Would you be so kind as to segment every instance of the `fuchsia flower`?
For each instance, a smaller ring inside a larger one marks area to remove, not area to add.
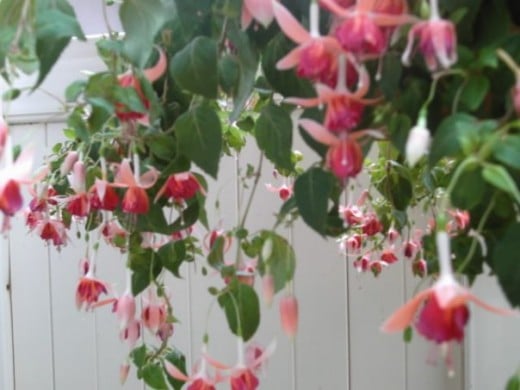
[[[380,260],[384,262],[389,265],[394,263],[398,261],[398,259],[396,255],[394,250],[391,248],[387,248],[381,252]]]
[[[368,236],[373,236],[379,233],[383,230],[383,227],[379,219],[375,213],[368,213],[365,217],[363,222],[362,229],[363,233],[367,235]]]
[[[144,214],[148,212],[150,206],[149,203],[149,198],[146,192],[146,189],[150,188],[154,185],[158,178],[158,171],[151,166],[146,174],[140,175],[139,159],[136,153],[134,156],[134,172],[132,172],[129,159],[124,159],[119,166],[119,168],[113,184],[114,187],[127,188],[126,192],[122,201],[122,208],[124,212],[135,214]]]
[[[143,298],[143,307],[141,317],[143,325],[147,328],[155,335],[164,323],[166,323],[167,317],[167,309],[166,304],[162,301],[149,289],[149,298]]]
[[[342,50],[335,38],[328,36],[321,36],[319,32],[319,6],[313,2],[310,7],[310,14],[311,26],[309,32],[300,24],[284,6],[274,1],[273,5],[274,15],[280,27],[287,37],[299,45],[276,63],[277,68],[283,70],[296,67],[297,76],[316,81],[324,82],[330,85],[334,85],[334,81],[331,80],[330,75],[337,74],[337,58]],[[349,75],[355,76],[351,71]]]
[[[353,263],[354,268],[359,272],[364,272],[368,271],[371,262],[368,254],[363,256],[355,260]]]
[[[344,220],[348,226],[357,225],[363,221],[363,212],[358,206],[354,205],[350,205],[346,206],[340,205],[339,208],[339,214]]]
[[[137,77],[130,72],[120,75],[118,78],[119,85],[124,88],[131,88],[135,90],[139,97],[145,109],[150,109],[150,103],[143,93],[141,85]],[[148,116],[146,113],[130,111],[123,103],[116,103],[115,106],[116,115],[121,122],[126,122],[135,120],[144,124],[148,124]],[[159,58],[157,62],[154,66],[143,71],[144,76],[148,81],[153,82],[160,78],[165,71],[166,70],[167,62],[166,56],[163,50],[159,49]]]
[[[388,29],[392,29],[398,26],[409,23],[414,19],[410,16],[405,14],[406,10],[406,3],[400,0],[380,2],[375,0],[358,0],[354,6],[346,9],[337,4],[334,0],[320,0],[321,4],[330,10],[336,15],[343,19],[343,20],[336,29],[334,33],[343,49],[360,57],[373,56],[380,56],[385,52],[388,45],[389,36]]]
[[[72,172],[68,177],[69,184],[76,194],[66,198],[67,206],[66,205],[67,210],[70,214],[81,218],[87,216],[90,211],[90,201],[89,196],[86,191],[86,185],[85,181],[86,173],[86,169],[83,161],[77,160],[73,165]]]
[[[244,0],[242,6],[242,10],[241,19],[242,29],[247,29],[251,23],[253,19],[257,21],[266,28],[270,25],[273,20],[274,16],[273,12],[274,0]]]
[[[385,332],[394,332],[403,330],[413,322],[418,311],[418,318],[415,324],[417,331],[426,338],[438,344],[449,343],[453,341],[461,341],[464,336],[464,328],[469,318],[469,310],[466,302],[471,301],[487,310],[500,314],[511,314],[512,311],[496,308],[482,301],[457,282],[453,274],[451,264],[450,239],[446,232],[437,232],[436,236],[437,250],[440,266],[440,275],[434,285],[418,294],[395,312],[384,322],[381,329]],[[449,363],[450,359],[445,359]]]
[[[264,186],[266,186],[267,190],[271,192],[278,193],[279,196],[281,200],[285,201],[290,198],[293,194],[293,187],[286,184],[283,184],[278,187],[275,186],[269,183],[268,183]]]
[[[431,18],[427,21],[422,21],[415,24],[408,33],[408,44],[402,56],[402,60],[404,64],[409,65],[413,49],[415,38],[419,40],[418,47],[422,54],[429,70],[434,71],[438,69],[439,65],[445,69],[451,67],[457,60],[457,43],[456,30],[454,25],[451,21],[442,19],[440,17],[437,0],[430,0]]]
[[[170,376],[178,380],[186,382],[188,385],[187,390],[216,390],[215,385],[224,378],[218,377],[210,377],[208,374],[208,366],[207,345],[203,344],[200,363],[196,367],[192,375],[188,376],[182,372],[173,364],[166,360],[164,361],[165,369]],[[219,368],[221,365],[219,362],[218,364]]]
[[[176,201],[188,200],[194,197],[198,191],[205,195],[204,189],[195,176],[190,172],[183,172],[170,175],[157,194],[155,199],[157,199],[164,195],[168,199],[172,198]]]
[[[76,306],[78,310],[82,310],[83,305],[87,311],[92,308],[98,301],[101,294],[107,294],[107,285],[102,281],[94,277],[94,267],[90,267],[90,268],[85,276],[81,277],[78,283],[76,291]]]
[[[50,242],[55,246],[59,248],[67,243],[68,239],[67,233],[67,229],[63,222],[57,219],[48,217],[45,217],[35,223],[35,230],[40,237],[44,240]]]

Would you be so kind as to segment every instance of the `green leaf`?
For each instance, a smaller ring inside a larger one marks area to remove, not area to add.
[[[388,127],[389,136],[392,143],[403,156],[405,155],[406,144],[411,127],[412,129],[412,124],[410,118],[406,115],[398,113],[394,113],[391,117]]]
[[[152,249],[141,249],[138,247],[133,246],[129,252],[129,267],[132,271],[132,294],[136,296],[147,288],[153,280],[158,276],[162,269],[161,259],[159,257]]]
[[[288,113],[283,108],[270,104],[262,109],[260,116],[256,122],[255,135],[258,146],[265,154],[268,159],[274,163],[277,169],[284,169],[291,170],[293,166],[291,159],[292,135],[292,121]]]
[[[165,379],[164,373],[164,369],[159,364],[155,363],[149,363],[144,366],[140,371],[143,379],[145,383],[153,389],[160,390],[168,390],[168,386]]]
[[[406,210],[413,196],[413,190],[409,170],[405,167],[395,161],[388,160],[386,165],[384,178],[380,182],[376,183],[376,187],[392,204],[397,210]]]
[[[215,40],[205,37],[197,37],[173,57],[170,68],[172,76],[178,85],[182,88],[196,94],[204,96],[208,98],[217,98],[218,78],[217,47]]]
[[[223,91],[227,94],[232,96],[236,94],[239,80],[240,80],[240,67],[237,59],[229,54],[225,54],[219,59],[218,66],[219,84]]]
[[[271,231],[263,231],[261,234],[264,242],[262,251],[261,252],[261,259],[264,264],[263,270],[268,272],[273,276],[275,292],[282,290],[289,281],[293,280],[296,263],[296,257],[293,248],[286,239]]]
[[[163,266],[175,276],[175,277],[180,278],[179,269],[186,257],[186,251],[185,244],[183,240],[169,242],[162,246],[157,253],[161,260]]]
[[[495,159],[513,168],[520,170],[520,135],[507,135],[504,139],[497,142],[494,146],[493,155]]]
[[[456,185],[451,194],[451,202],[456,207],[465,210],[470,210],[479,205],[482,200],[486,190],[486,185],[482,175],[482,170],[480,166],[473,167],[468,167],[460,176]]]
[[[216,269],[220,269],[225,266],[224,259],[224,255],[225,237],[219,236],[214,242],[209,253],[207,258],[208,262],[212,267]]]
[[[507,170],[503,166],[493,164],[485,163],[482,173],[483,176],[486,181],[497,188],[507,193],[513,197],[517,203],[520,203],[520,192],[515,182]]]
[[[165,359],[172,364],[182,372],[187,375],[186,366],[186,357],[177,349],[175,348],[165,356]],[[185,382],[178,380],[174,378],[167,374],[166,377],[171,386],[176,390],[181,390],[181,389]]]
[[[2,100],[5,101],[11,101],[16,99],[20,96],[21,92],[21,90],[16,88],[13,88],[6,91],[2,94]]]
[[[213,109],[207,105],[203,104],[193,108],[179,117],[175,124],[175,129],[178,140],[178,150],[190,159],[208,174],[216,178],[218,171],[218,167],[222,146],[222,132],[219,118]]]
[[[37,9],[35,30],[36,32],[36,53],[40,64],[39,69],[39,75],[35,84],[33,90],[37,88],[44,80],[70,41],[72,37],[76,37],[82,40],[86,40],[80,25],[76,19],[74,10],[70,4],[65,0],[58,0],[54,1],[46,0],[39,0]]]
[[[86,85],[86,81],[84,80],[78,80],[68,85],[65,91],[65,97],[67,102],[73,102],[77,100],[80,95],[85,89]]]
[[[475,118],[469,115],[461,113],[457,113],[444,119],[440,124],[435,133],[433,139],[429,157],[431,167],[434,165],[442,158],[448,156],[454,156],[461,152],[461,147],[460,138],[474,131],[478,127],[478,123]]]
[[[490,85],[489,79],[480,74],[476,74],[471,76],[466,82],[465,86],[463,87],[462,92],[460,98],[461,103],[465,105],[470,111],[474,111],[479,108],[488,92]]]
[[[232,333],[243,338],[245,342],[252,338],[258,328],[260,320],[260,312],[258,296],[253,288],[243,283],[239,283],[235,281],[228,288],[218,299],[219,304],[225,313],[229,327]],[[237,319],[240,320],[242,334],[240,334]]]
[[[120,8],[119,13],[120,19],[125,32],[125,36],[123,48],[123,52],[130,61],[140,68],[144,67],[153,50],[153,45],[155,37],[162,27],[168,20],[172,19],[175,12],[172,1],[166,0],[125,0]]]
[[[319,168],[311,168],[296,179],[294,186],[294,194],[298,209],[303,219],[308,225],[319,233],[323,235],[325,232],[328,210],[328,200],[332,192],[334,179],[331,175]]]
[[[384,56],[382,68],[383,72],[380,79],[380,83],[381,89],[386,98],[390,100],[395,96],[398,87],[400,82],[402,71],[402,66],[401,59],[399,54],[394,52],[390,52]]]
[[[520,261],[518,261],[518,243],[520,239],[520,223],[517,222],[508,228],[503,238],[495,244],[495,248],[492,255],[493,263],[493,269],[497,275],[502,289],[511,305],[515,307],[520,306]]]
[[[253,46],[245,32],[241,30],[235,22],[231,22],[229,26],[228,35],[231,42],[236,49],[240,76],[237,90],[233,100],[234,105],[233,110],[230,115],[229,121],[234,122],[238,119],[254,87],[256,75],[258,67],[259,56],[256,50]]]
[[[130,355],[132,359],[132,360],[138,369],[142,367],[146,362],[147,352],[147,348],[145,344],[142,345],[133,349]]]
[[[404,330],[403,335],[403,341],[407,343],[409,343],[412,341],[413,335],[413,328],[410,326],[409,326]]]
[[[520,379],[517,374],[509,379],[506,386],[506,390],[520,390]]]

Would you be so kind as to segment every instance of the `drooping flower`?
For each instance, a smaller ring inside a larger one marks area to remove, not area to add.
[[[125,159],[121,162],[113,184],[114,187],[127,188],[122,203],[122,208],[124,212],[135,214],[144,214],[148,212],[150,205],[149,198],[146,192],[146,190],[154,185],[158,178],[158,173],[156,169],[151,166],[148,171],[142,175],[140,175],[139,159],[137,154],[134,154],[134,171],[132,171],[129,160]]]
[[[45,241],[50,242],[59,249],[59,248],[67,243],[68,239],[67,233],[67,229],[64,223],[60,220],[55,218],[49,217],[43,217],[42,219],[37,221],[34,228],[38,235]]]
[[[88,193],[86,191],[86,167],[82,160],[77,160],[73,165],[72,171],[68,177],[70,187],[74,190],[75,194],[66,198],[67,207],[67,211],[72,215],[80,218],[85,217],[90,213],[90,201]]]
[[[93,305],[97,303],[101,294],[107,294],[107,287],[106,283],[94,277],[94,267],[90,267],[90,268],[86,275],[80,278],[76,290],[76,306],[79,311],[84,307],[87,310],[91,309]]]
[[[133,348],[141,336],[141,322],[136,319],[131,319],[128,323],[125,328],[120,331],[120,339],[128,344],[129,348]]]
[[[118,78],[119,85],[124,88],[132,88],[136,92],[142,103],[143,106],[147,111],[150,107],[150,103],[143,93],[141,85],[137,77],[132,72],[128,72],[117,77]],[[115,111],[116,115],[120,121],[125,122],[135,120],[144,124],[148,124],[148,115],[144,112],[136,112],[131,110],[122,103],[115,103]],[[166,70],[167,62],[166,56],[163,50],[159,49],[159,58],[157,62],[154,66],[143,71],[144,76],[148,81],[153,82],[160,78],[165,71]]]
[[[166,322],[167,318],[167,308],[165,303],[159,300],[151,290],[149,290],[148,298],[143,298],[143,307],[141,317],[143,325],[147,328],[155,335],[161,326]]]
[[[156,200],[162,196],[164,196],[169,199],[171,198],[177,201],[185,201],[194,197],[199,192],[205,194],[204,188],[201,185],[195,175],[190,172],[183,172],[170,175],[164,184],[158,192],[156,196]]]
[[[414,47],[414,43],[417,38],[418,42],[418,47],[424,58],[426,64],[429,70],[433,71],[437,70],[439,66],[446,69],[452,66],[457,60],[457,43],[456,30],[452,21],[441,19],[437,0],[430,0],[431,15],[429,20],[416,23],[409,31],[407,46],[402,56],[402,60],[405,65],[409,65]]]
[[[336,75],[338,66],[337,59],[342,50],[337,41],[334,37],[326,36],[321,36],[319,32],[319,6],[315,3],[311,3],[310,8],[310,31],[307,31],[293,16],[284,6],[274,1],[273,8],[275,17],[284,34],[299,45],[276,63],[277,68],[281,70],[290,69],[296,67],[296,72],[299,77],[306,78],[314,81],[318,81],[335,87],[335,77],[331,78],[331,75]],[[348,73],[351,78],[356,76],[352,70]],[[354,68],[351,66],[349,70]]]
[[[418,332],[426,338],[438,344],[448,343],[454,341],[460,342],[464,336],[464,328],[469,318],[469,310],[466,304],[470,301],[487,310],[500,314],[511,314],[512,311],[496,308],[482,301],[457,282],[453,274],[451,263],[450,239],[447,232],[439,231],[436,235],[437,250],[440,266],[440,276],[432,287],[422,291],[391,315],[384,323],[381,329],[385,332],[394,332],[403,330],[413,323],[419,312],[415,325]]]
[[[268,191],[272,192],[277,193],[281,200],[285,201],[290,198],[293,194],[293,190],[292,186],[285,184],[283,184],[277,187],[269,183],[265,185]]]

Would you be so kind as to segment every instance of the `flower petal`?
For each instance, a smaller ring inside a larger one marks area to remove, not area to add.
[[[119,168],[114,181],[113,185],[117,187],[121,187],[138,186],[135,179],[130,165],[130,161],[128,159],[124,159],[119,166]]]
[[[152,67],[144,70],[143,72],[145,77],[151,82],[153,82],[162,76],[166,69],[167,63],[166,55],[162,49],[158,48],[159,54],[159,58],[156,64]]]
[[[387,333],[399,331],[404,329],[411,324],[418,309],[421,304],[428,296],[432,294],[433,290],[430,288],[423,291],[418,294],[413,298],[406,303],[396,311],[385,321],[381,327],[382,331]]]
[[[302,50],[303,52],[304,47],[300,46],[299,46],[294,49],[290,51],[287,55],[280,59],[276,64],[276,69],[281,70],[290,69],[294,67],[299,63],[301,56]]]
[[[268,27],[274,18],[272,0],[244,0],[244,5],[248,10],[252,17],[255,19],[265,27]]]
[[[274,12],[274,15],[280,27],[286,36],[292,40],[297,43],[305,43],[310,39],[310,35],[289,11],[281,4],[277,2],[273,1],[272,7]]]
[[[330,146],[338,144],[340,142],[338,138],[324,127],[320,124],[312,120],[308,119],[300,119],[299,123],[303,128],[312,138],[321,143]]]
[[[178,380],[186,382],[191,381],[189,380],[193,379],[187,376],[182,372],[174,365],[167,360],[164,360],[165,369],[170,376]]]
[[[155,184],[158,179],[159,175],[159,173],[155,168],[151,167],[149,167],[149,169],[145,174],[141,175],[140,179],[139,180],[140,187],[143,188],[147,189],[151,187]]]
[[[466,299],[473,302],[484,309],[499,315],[513,315],[517,316],[519,315],[518,311],[513,310],[504,308],[499,308],[491,305],[483,301],[469,291],[466,291]]]

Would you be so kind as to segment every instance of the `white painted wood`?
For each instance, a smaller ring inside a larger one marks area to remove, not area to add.
[[[469,337],[467,341],[470,353],[468,357],[467,390],[504,389],[508,380],[520,367],[520,340],[518,336],[519,322],[518,316],[500,316],[484,310],[473,304],[470,309]],[[497,307],[508,308],[509,305],[494,277],[483,276],[477,279],[471,291],[488,303]]]

